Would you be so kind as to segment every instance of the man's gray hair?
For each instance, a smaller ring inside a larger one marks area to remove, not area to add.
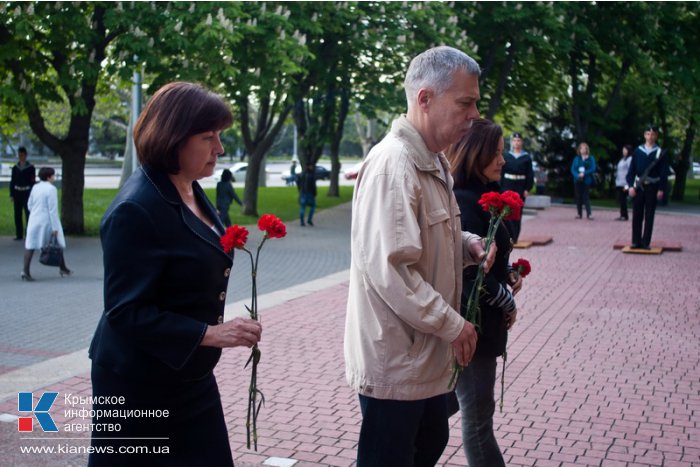
[[[478,63],[464,52],[449,46],[439,46],[427,50],[418,55],[411,60],[404,82],[404,85],[409,109],[415,101],[418,91],[422,88],[430,88],[437,94],[441,94],[449,88],[454,73],[461,69],[472,75],[480,75],[481,71]]]

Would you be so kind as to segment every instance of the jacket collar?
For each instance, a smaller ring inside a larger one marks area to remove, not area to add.
[[[420,134],[410,121],[403,115],[392,123],[391,132],[398,138],[404,141],[411,150],[408,155],[420,171],[437,171],[438,169],[435,165],[435,157],[439,159],[447,174],[449,170],[449,165],[446,159],[442,153],[436,153],[429,150]]]
[[[168,203],[179,208],[182,219],[187,227],[198,237],[208,243],[221,252],[230,258],[231,255],[224,253],[219,241],[220,236],[225,232],[225,227],[219,218],[213,206],[209,200],[198,182],[193,182],[193,191],[199,206],[205,213],[209,219],[213,222],[217,232],[200,220],[183,202],[177,190],[166,173],[148,166],[141,166],[140,169],[146,178],[154,187],[162,198]]]

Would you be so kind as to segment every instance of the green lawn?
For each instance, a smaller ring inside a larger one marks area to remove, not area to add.
[[[296,187],[264,187],[259,189],[258,196],[258,211],[261,215],[268,213],[276,215],[286,222],[298,220],[298,193]],[[86,236],[98,236],[100,221],[107,207],[117,193],[118,189],[86,189],[84,195],[84,213]],[[333,198],[326,196],[327,187],[319,187],[317,199],[317,209],[325,209],[351,200],[353,186],[340,186],[340,198]],[[6,197],[7,202],[0,203],[0,236],[14,236],[13,206],[8,202],[10,197]],[[231,220],[234,224],[247,225],[255,224],[258,220],[252,216],[243,216],[240,212],[239,206],[235,203],[231,206],[230,213]],[[215,201],[215,188],[205,190],[210,200]],[[241,189],[236,192],[242,197]],[[59,189],[59,199],[62,193]]]

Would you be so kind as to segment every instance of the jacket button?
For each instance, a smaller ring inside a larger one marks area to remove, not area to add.
[[[229,277],[230,275],[231,270],[230,268],[226,268],[224,271],[224,277]]]
[[[222,324],[224,320],[224,319],[223,315],[220,315],[217,320],[218,324]]]
[[[220,301],[224,301],[226,297],[226,292],[221,292],[219,295],[219,299]]]

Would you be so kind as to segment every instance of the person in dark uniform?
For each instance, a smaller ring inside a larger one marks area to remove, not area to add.
[[[34,166],[27,161],[27,151],[25,147],[19,147],[18,152],[18,163],[12,167],[10,185],[10,198],[14,205],[14,219],[16,231],[16,235],[15,240],[22,240],[24,236],[24,222],[28,221],[29,214],[28,205],[29,196],[36,179],[36,170]],[[22,212],[25,218],[23,223]]]
[[[226,292],[233,262],[233,253],[225,253],[219,242],[225,228],[197,180],[212,175],[223,149],[220,139],[221,130],[231,126],[233,118],[229,108],[220,97],[192,83],[177,82],[165,85],[155,93],[142,112],[134,128],[134,140],[141,166],[127,181],[106,211],[100,226],[104,268],[104,310],[89,349],[92,366],[93,409],[102,415],[93,417],[93,424],[103,428],[92,432],[91,466],[116,465],[203,465],[232,466],[233,462],[219,391],[213,371],[224,347],[252,346],[260,340],[262,328],[257,321],[241,318],[223,322]],[[135,445],[150,447],[152,455],[118,454]],[[118,433],[108,429],[120,425]],[[102,452],[111,448],[115,453]]]
[[[504,156],[505,160],[505,164],[502,169],[501,187],[503,191],[510,190],[519,194],[524,202],[527,197],[534,181],[534,175],[532,165],[532,159],[529,153],[522,149],[523,143],[522,135],[518,132],[514,132],[511,137],[511,148],[508,154]],[[517,243],[519,237],[521,226],[521,219],[505,222],[511,234],[513,241]]]
[[[668,183],[668,160],[666,152],[657,145],[658,133],[657,127],[650,125],[645,130],[644,135],[645,143],[636,148],[632,155],[630,166],[626,177],[628,192],[633,202],[632,241],[631,248],[649,249],[653,230],[655,212],[657,200],[661,200]]]

